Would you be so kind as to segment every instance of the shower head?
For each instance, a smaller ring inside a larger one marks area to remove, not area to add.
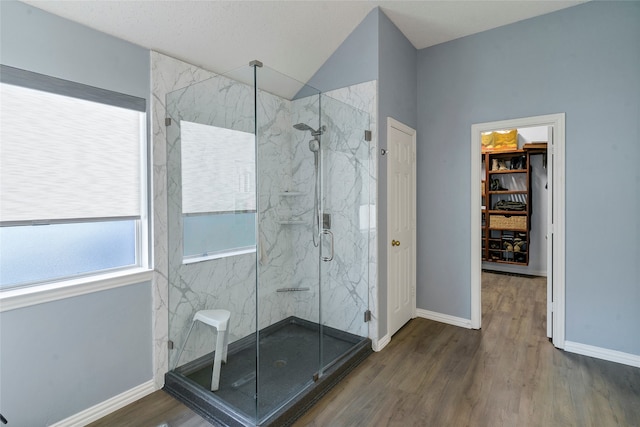
[[[326,130],[326,126],[321,126],[317,131],[312,128],[308,125],[304,123],[299,123],[292,126],[294,127],[294,128],[301,131],[310,131],[312,135],[313,136],[317,136],[322,135],[322,133]]]

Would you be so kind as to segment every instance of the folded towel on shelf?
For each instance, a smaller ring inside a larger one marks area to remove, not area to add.
[[[494,210],[509,211],[526,211],[526,204],[523,202],[504,200],[499,200],[494,206]]]

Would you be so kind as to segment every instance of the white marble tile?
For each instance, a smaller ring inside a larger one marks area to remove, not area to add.
[[[279,223],[284,203],[280,194],[290,187],[291,165],[290,143],[292,128],[289,102],[265,92],[260,92],[258,101],[258,168],[260,175],[258,182],[258,204],[260,251],[258,293],[259,301],[257,314],[255,307],[256,272],[255,254],[206,261],[187,265],[182,264],[182,230],[180,170],[180,149],[179,126],[171,126],[167,131],[168,148],[167,153],[168,180],[169,232],[170,331],[169,335],[178,349],[182,346],[189,323],[195,311],[207,308],[224,308],[231,311],[231,342],[255,331],[257,325],[262,328],[276,322],[289,315],[284,308],[284,294],[275,292],[280,287],[291,287],[292,251],[287,227]],[[170,94],[167,109],[178,122],[182,119],[195,122],[249,132],[254,130],[252,87],[219,76]],[[189,346],[180,363],[210,351],[210,334],[191,336]],[[175,353],[169,356],[173,367]]]
[[[372,312],[372,319],[369,323],[369,331],[368,336],[376,342],[378,338],[378,328],[377,273],[378,264],[377,253],[377,230],[376,225],[377,185],[378,138],[377,133],[378,127],[377,96],[378,92],[377,81],[371,81],[327,92],[325,95],[367,112],[370,118],[369,128],[372,132],[372,140],[369,144],[369,202],[370,212],[369,247],[368,276],[369,308]]]
[[[314,157],[308,146],[310,133],[294,130],[292,124],[302,122],[318,127],[318,97],[290,101],[259,91],[258,114],[258,182],[259,250],[257,254],[250,254],[184,265],[182,261],[182,233],[179,126],[164,127],[165,94],[176,89],[185,88],[169,95],[167,109],[174,118],[250,132],[254,130],[252,90],[245,85],[204,71],[171,58],[153,52],[154,86],[154,190],[156,237],[155,257],[157,270],[154,291],[156,306],[156,378],[174,365],[178,350],[182,345],[193,314],[199,309],[226,308],[232,312],[230,332],[232,342],[266,326],[293,315],[361,335],[373,336],[361,317],[375,294],[375,282],[370,283],[376,260],[370,241],[375,238],[375,229],[362,228],[361,206],[375,205],[373,161],[368,160],[375,144],[362,143],[362,131],[371,127],[371,111],[375,110],[375,82],[338,91],[332,96],[367,108],[359,112],[341,102],[323,99],[323,121],[328,129],[323,138],[323,208],[332,214],[332,229],[336,234],[334,262],[318,263],[319,249],[312,244]],[[212,351],[213,334],[204,327],[193,332],[180,364]],[[305,292],[277,292],[277,288],[309,287]],[[166,339],[174,340],[175,349],[168,355]],[[300,224],[282,224],[282,220],[300,220]],[[287,191],[300,193],[294,196],[281,194]],[[322,287],[318,283],[318,274],[323,276]],[[323,308],[318,307],[322,296]]]
[[[166,116],[165,97],[168,92],[188,85],[194,82],[208,78],[213,74],[170,57],[151,51],[151,78],[152,92],[151,115],[152,154],[153,228],[153,252],[154,268],[153,293],[152,297],[154,310],[153,325],[154,346],[153,351],[153,366],[154,380],[158,389],[164,385],[164,375],[168,369],[168,351],[167,342],[169,338],[169,294],[167,202],[166,145],[165,125],[164,120]]]
[[[318,264],[319,249],[311,243],[313,212],[314,184],[315,180],[313,154],[309,151],[307,143],[311,136],[308,132],[294,134],[293,187],[304,194],[295,199],[305,224],[292,228],[292,237],[296,248],[295,255],[294,283],[303,287],[309,287],[310,291],[289,297],[289,306],[293,315],[363,336],[368,336],[368,329],[363,320],[363,314],[368,306],[368,244],[369,226],[361,231],[360,206],[369,203],[369,145],[364,142],[364,130],[369,128],[370,120],[366,112],[359,112],[344,103],[322,97],[322,124],[327,127],[321,138],[322,211],[332,214],[332,231],[334,235],[334,261]],[[293,122],[306,123],[313,127],[319,111],[317,96],[292,101]],[[329,251],[328,240],[324,236],[323,255],[328,256]],[[322,278],[322,285],[318,284],[318,267]],[[322,299],[321,309],[318,303]]]

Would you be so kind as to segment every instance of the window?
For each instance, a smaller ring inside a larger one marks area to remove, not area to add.
[[[181,121],[182,210],[184,227],[184,257],[187,261],[255,251],[255,214],[256,210],[255,187],[255,139],[254,134],[185,121]]]
[[[121,269],[146,266],[147,255],[143,238],[146,234],[146,129],[145,100],[3,66],[0,91],[0,288],[4,289],[60,280]]]

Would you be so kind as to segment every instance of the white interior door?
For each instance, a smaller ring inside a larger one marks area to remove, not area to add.
[[[388,117],[387,132],[387,238],[388,242],[387,257],[388,273],[387,277],[388,295],[388,332],[390,337],[412,318],[415,317],[416,304],[415,299],[416,275],[416,160],[415,149],[416,131]]]
[[[553,172],[554,168],[553,141],[553,126],[548,126],[547,162],[546,164],[547,176],[547,253],[547,333],[547,337],[552,339],[553,335],[553,246],[553,241],[554,237],[553,228],[554,209],[553,202]]]

